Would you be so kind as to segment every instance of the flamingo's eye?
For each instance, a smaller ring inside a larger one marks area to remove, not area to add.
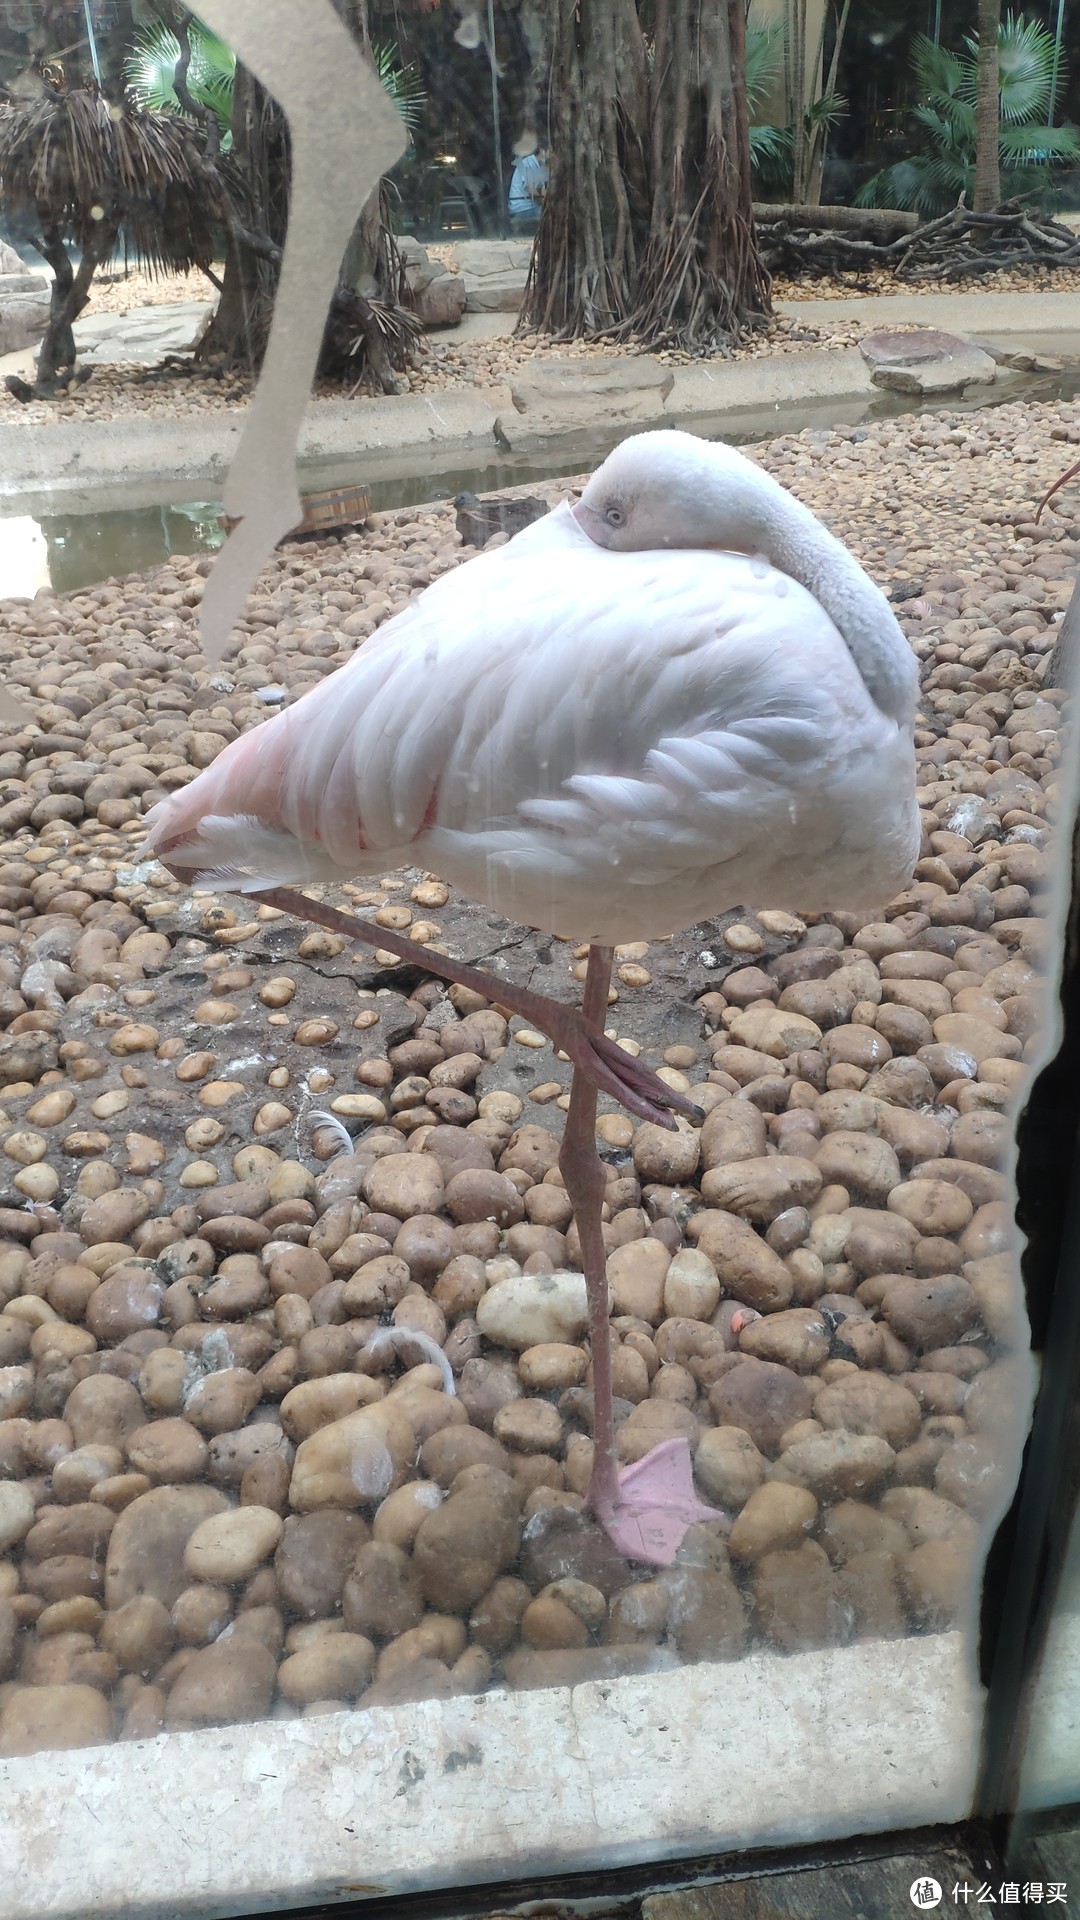
[[[607,524],[614,528],[620,528],[625,524],[627,515],[624,510],[613,503],[605,511],[604,517]]]

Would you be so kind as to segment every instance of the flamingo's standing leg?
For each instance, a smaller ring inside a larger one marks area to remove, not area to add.
[[[602,1232],[602,1209],[607,1176],[596,1146],[597,1086],[578,1066],[574,1068],[570,1100],[558,1162],[574,1212],[587,1291],[593,1386],[593,1429],[594,1459],[588,1498],[590,1507],[605,1524],[619,1502],[619,1481],[615,1449],[611,1355],[606,1257]],[[581,1016],[589,1034],[603,1032],[613,960],[613,949],[593,945],[589,950]]]
[[[312,900],[290,888],[262,889],[257,897],[265,903],[366,944],[391,951],[403,961],[489,997],[526,1018],[543,1031],[595,1085],[617,1099],[640,1118],[672,1128],[671,1110],[681,1112],[700,1122],[703,1116],[697,1106],[604,1036],[602,1010],[597,1021],[589,1028],[577,1009],[536,994],[462,962],[458,962],[322,902]],[[184,879],[184,870],[170,864],[164,848],[159,856],[170,871]]]
[[[596,1146],[597,1084],[584,1068],[575,1067],[559,1162],[577,1226],[587,1292],[593,1384],[593,1466],[586,1501],[616,1546],[629,1558],[659,1565],[671,1564],[691,1523],[725,1517],[699,1500],[694,1492],[690,1451],[684,1439],[665,1442],[620,1474],[615,1443],[609,1307],[601,1213],[607,1176]],[[589,954],[582,1009],[584,1027],[594,1042],[603,1036],[614,950],[592,945]]]

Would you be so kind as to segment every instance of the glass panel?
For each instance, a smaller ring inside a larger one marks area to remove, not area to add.
[[[1064,627],[1080,541],[1075,478],[1035,517],[1080,437],[1079,374],[1047,351],[1077,338],[1060,291],[952,293],[947,261],[902,294],[806,280],[768,277],[796,259],[775,220],[753,228],[749,138],[735,101],[744,7],[678,8],[691,57],[653,6],[374,5],[206,0],[203,25],[176,8],[78,3],[0,17],[12,102],[0,110],[12,310],[29,337],[4,368],[0,790],[0,1776],[18,1916],[282,1904],[960,1819],[971,1810],[985,1703],[976,1668],[983,1558],[1014,1491],[1035,1382],[1014,1226],[1013,1118],[1052,1035],[1062,916]],[[821,191],[823,90],[774,127],[789,194]],[[780,55],[769,110],[788,112]]]

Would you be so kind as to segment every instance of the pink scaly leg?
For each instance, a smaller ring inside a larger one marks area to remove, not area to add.
[[[613,956],[612,949],[591,946],[581,1012],[513,985],[288,889],[265,890],[259,897],[268,904],[362,942],[394,953],[401,959],[509,1007],[546,1033],[574,1064],[572,1090],[559,1162],[578,1227],[588,1299],[593,1377],[594,1461],[587,1502],[617,1548],[631,1560],[666,1566],[674,1560],[688,1526],[698,1521],[725,1517],[698,1499],[693,1486],[691,1455],[685,1440],[666,1441],[620,1474],[615,1445],[608,1296],[601,1213],[606,1178],[595,1140],[597,1093],[604,1090],[641,1118],[672,1128],[671,1107],[700,1120],[700,1110],[603,1035]]]
[[[607,1005],[605,984],[603,1007],[596,1021],[590,1024],[578,1010],[533,993],[478,968],[454,960],[378,926],[284,887],[262,891],[256,898],[295,917],[307,919],[354,940],[385,950],[429,973],[464,986],[526,1018],[551,1039],[595,1089],[613,1097],[639,1118],[673,1129],[672,1109],[699,1121],[704,1117],[696,1106],[608,1038],[603,1031],[603,1013]]]
[[[593,1386],[593,1467],[586,1501],[614,1543],[629,1559],[664,1566],[673,1562],[688,1527],[696,1521],[725,1517],[699,1501],[694,1490],[690,1451],[685,1439],[665,1442],[620,1474],[617,1464],[614,1423],[608,1289],[601,1212],[607,1176],[595,1145],[597,1086],[584,1067],[575,1067],[569,1109],[558,1160],[578,1229],[588,1300]],[[611,948],[590,947],[582,1011],[585,1028],[594,1034],[603,1027],[613,958]]]

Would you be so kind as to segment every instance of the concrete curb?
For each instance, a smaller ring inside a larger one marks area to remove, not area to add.
[[[158,1736],[141,1742],[0,1761],[0,1828],[7,1920],[177,1920],[366,1895],[383,1897],[546,1871],[614,1865],[958,1820],[970,1811],[984,1702],[964,1633],[951,1633],[784,1656],[769,1654],[576,1686],[483,1695]]]

